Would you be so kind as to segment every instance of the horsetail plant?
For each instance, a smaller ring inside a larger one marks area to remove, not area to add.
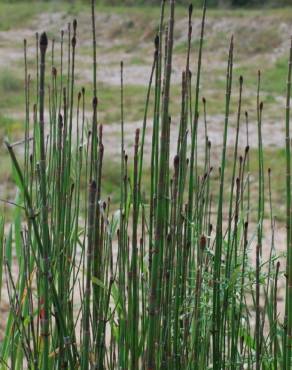
[[[226,75],[225,114],[222,133],[222,151],[219,169],[215,160],[210,134],[207,96],[201,98],[201,80],[205,64],[203,53],[207,6],[204,0],[195,75],[191,72],[194,49],[192,17],[193,5],[188,6],[187,18],[185,62],[181,75],[180,113],[171,117],[173,89],[172,71],[175,35],[175,0],[161,0],[161,13],[154,42],[154,50],[141,125],[133,134],[133,150],[127,153],[124,64],[120,62],[120,125],[121,135],[118,159],[118,197],[112,197],[107,192],[104,169],[107,152],[106,137],[107,122],[101,124],[99,113],[104,107],[97,97],[103,87],[98,84],[97,73],[98,62],[95,5],[91,0],[92,49],[92,92],[79,87],[76,72],[78,68],[78,32],[76,20],[68,24],[61,36],[50,43],[45,33],[36,36],[37,49],[33,72],[28,61],[29,40],[24,42],[25,121],[23,141],[12,143],[5,141],[11,159],[17,192],[15,201],[9,203],[14,210],[11,225],[0,218],[0,304],[7,299],[10,307],[3,340],[0,346],[1,369],[145,369],[149,370],[162,369],[291,369],[292,304],[290,114],[292,50],[291,44],[288,74],[286,110],[286,201],[287,253],[286,274],[276,249],[272,191],[273,186],[272,169],[268,171],[268,182],[265,181],[265,149],[262,138],[262,127],[264,107],[260,100],[260,81],[266,76],[258,74],[256,113],[258,144],[256,150],[250,151],[250,114],[245,111],[245,131],[241,132],[245,84],[240,76],[235,122],[235,141],[230,151],[228,138],[233,119],[232,111],[234,41],[230,41]],[[284,275],[286,279],[285,317],[283,321],[278,300]],[[267,243],[264,217],[268,217],[272,241]],[[18,160],[20,146],[24,146],[24,162]],[[152,139],[150,153],[146,151],[148,132]],[[269,209],[265,208],[265,194],[269,194]],[[88,113],[87,99],[93,101]],[[253,172],[252,158],[258,170]],[[200,124],[204,139],[200,141]],[[268,258],[264,252],[268,243]],[[46,57],[49,49],[51,58]]]

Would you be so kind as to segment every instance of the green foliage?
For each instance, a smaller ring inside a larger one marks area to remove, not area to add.
[[[4,92],[17,94],[22,88],[23,90],[23,84],[21,80],[19,79],[7,69],[5,70],[1,70],[0,75],[0,89]]]
[[[14,184],[17,189],[12,224],[6,226],[0,218],[0,266],[5,263],[0,275],[0,289],[5,276],[10,310],[7,318],[4,339],[0,346],[0,361],[4,368],[59,369],[120,368],[134,370],[139,368],[194,369],[251,368],[290,369],[290,339],[292,332],[292,261],[289,229],[291,225],[290,182],[290,103],[292,48],[291,43],[286,112],[286,152],[280,151],[279,161],[267,160],[268,165],[277,166],[275,181],[287,189],[287,267],[286,322],[279,316],[278,297],[282,293],[280,283],[284,276],[275,243],[272,171],[266,171],[266,157],[271,154],[263,145],[262,94],[260,73],[250,102],[252,108],[256,107],[257,145],[249,142],[250,122],[242,107],[245,85],[241,77],[236,85],[233,64],[234,42],[231,38],[224,84],[225,102],[223,107],[215,107],[224,111],[220,166],[214,159],[208,124],[209,102],[201,97],[201,75],[206,13],[204,9],[199,40],[196,44],[197,68],[191,80],[190,68],[192,8],[189,9],[187,52],[183,69],[180,95],[173,97],[177,90],[171,80],[174,47],[174,0],[162,7],[153,54],[152,70],[142,110],[140,104],[140,88],[123,86],[124,69],[121,62],[121,85],[118,91],[97,83],[95,8],[92,6],[93,52],[92,86],[86,92],[77,85],[75,75],[77,23],[73,22],[68,44],[61,44],[71,59],[63,58],[58,77],[54,69],[54,60],[46,55],[48,38],[44,32],[39,39],[40,51],[34,63],[40,74],[34,86],[24,83],[24,141],[12,144],[5,142],[12,163]],[[115,163],[110,145],[106,145],[105,135],[114,135],[103,131],[99,115],[100,103],[119,108],[120,132],[112,145],[120,148]],[[141,129],[132,130],[132,145],[124,139],[124,123],[126,107],[133,104],[142,120]],[[20,81],[8,71],[0,76],[0,86],[6,96],[15,96],[21,87]],[[228,147],[232,105],[236,112],[234,146]],[[150,169],[146,165],[145,136],[147,130],[151,132]],[[270,79],[279,78],[287,61],[282,59],[270,73]],[[179,118],[171,117],[174,103],[180,106]],[[266,238],[264,226],[265,216],[270,226],[267,233],[272,235],[271,242]],[[166,46],[165,41],[165,14],[170,15]],[[204,126],[204,137],[199,140],[198,125]],[[28,70],[25,62],[23,80],[28,81]],[[270,81],[265,87],[268,93],[272,88]],[[286,158],[287,176],[282,166]],[[29,114],[33,104],[36,115]],[[235,89],[237,102],[231,98]],[[199,149],[204,155],[199,160]]]
[[[219,7],[223,6],[224,7],[232,6],[236,7],[249,6],[258,6],[275,5],[279,6],[284,5],[292,5],[290,0],[234,0],[207,0],[207,5],[210,7],[214,6]],[[96,0],[96,5],[120,6],[124,5],[128,6],[151,5],[156,5],[158,4],[156,0]],[[0,0],[0,3],[16,3],[20,3],[25,0]],[[36,3],[45,3],[56,2],[56,0],[28,0]],[[72,4],[79,2],[85,2],[85,0],[60,0],[65,3]],[[204,0],[193,0],[192,2],[195,7],[202,6]],[[187,0],[178,0],[175,2],[179,5],[187,5],[191,2]]]

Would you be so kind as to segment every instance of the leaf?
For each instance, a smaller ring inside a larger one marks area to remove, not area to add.
[[[101,288],[105,290],[107,290],[106,286],[104,284],[101,280],[96,277],[92,276],[91,278],[92,282]]]

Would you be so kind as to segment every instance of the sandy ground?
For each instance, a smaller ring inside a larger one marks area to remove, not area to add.
[[[292,23],[289,18],[281,20],[268,16],[262,18],[258,16],[246,17],[230,17],[224,16],[207,18],[206,29],[206,49],[203,56],[204,61],[201,94],[205,96],[215,96],[219,92],[208,89],[208,76],[213,74],[225,76],[226,58],[229,39],[231,34],[235,34],[235,67],[251,65],[255,68],[260,64],[266,66],[287,54],[289,43],[288,32]],[[147,86],[150,73],[153,53],[152,38],[156,24],[151,18],[144,32],[139,31],[137,36],[133,36],[133,28],[138,27],[145,27],[144,22],[135,17],[123,14],[97,13],[98,79],[99,83],[117,87],[120,85],[120,60],[124,60],[124,85]],[[65,27],[72,17],[65,13],[60,12],[53,14],[46,13],[37,16],[26,29],[13,29],[0,33],[0,68],[10,66],[18,71],[23,59],[22,40],[27,38],[29,59],[33,59],[35,55],[35,33],[45,30],[56,39],[56,55],[59,51],[59,31]],[[77,81],[76,86],[92,82],[92,68],[90,33],[90,23],[87,14],[81,13],[78,17],[78,34],[76,70]],[[276,102],[267,105],[268,112],[273,111],[281,112],[274,118],[270,113],[263,116],[263,142],[266,147],[283,147],[284,141],[284,119],[285,97],[276,95]],[[214,149],[221,146],[224,117],[222,109],[220,114],[215,114],[208,115],[208,133]],[[172,83],[179,86],[181,79],[181,73],[185,64],[184,55],[175,53],[172,74]],[[186,40],[187,18],[179,18],[175,26],[175,46],[183,44]],[[275,29],[276,39],[271,39],[269,47],[257,53],[254,44],[260,39],[268,28]],[[103,122],[105,129],[105,139],[111,144],[119,134],[119,123],[109,122]],[[251,107],[251,115],[249,144],[252,148],[257,148],[257,127],[254,121],[255,115],[255,107]],[[134,127],[142,126],[140,122],[130,122],[126,121],[126,140],[133,143]],[[14,109],[1,112],[9,117],[23,118],[23,111],[21,106],[20,110]],[[200,31],[200,18],[195,18],[193,22],[193,37],[197,41]],[[232,145],[235,131],[235,117],[231,117],[228,146]],[[151,122],[147,122],[146,145],[151,141]],[[178,122],[178,118],[173,118],[173,128],[172,137],[176,137]],[[197,54],[193,51],[191,59],[191,69],[195,68]],[[203,124],[199,124],[199,139],[203,138]],[[244,92],[244,96],[250,96],[255,94],[247,88]],[[245,126],[242,118],[241,132],[245,136]],[[108,149],[115,151],[116,145],[108,145]],[[135,59],[140,59],[139,65],[131,62]],[[241,54],[244,46],[246,50],[246,56]],[[244,148],[245,141],[243,138],[240,142]],[[171,144],[172,154],[176,148]],[[248,43],[253,45],[249,52]],[[217,41],[216,35],[223,35]],[[238,93],[234,88],[234,97]],[[261,99],[265,100],[264,92]],[[224,91],[222,86],[220,95]],[[130,31],[130,37],[126,36]]]

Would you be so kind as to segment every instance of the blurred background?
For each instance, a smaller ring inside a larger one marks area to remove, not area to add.
[[[238,92],[238,80],[240,75],[244,77],[243,109],[250,113],[250,144],[255,160],[250,167],[256,170],[257,133],[256,120],[256,90],[258,69],[262,71],[261,98],[264,103],[263,138],[266,149],[265,165],[272,168],[276,180],[284,176],[284,130],[285,98],[289,45],[292,32],[292,0],[209,0],[204,48],[201,88],[201,95],[207,99],[207,116],[209,133],[212,144],[212,153],[215,163],[221,150],[222,127],[224,120],[225,78],[228,47],[232,33],[235,39],[234,80],[228,148],[232,150]],[[99,122],[104,123],[105,157],[104,178],[105,190],[115,203],[118,199],[117,187],[119,178],[116,174],[119,167],[118,159],[120,127],[120,61],[124,60],[126,146],[132,151],[135,128],[141,126],[144,110],[144,105],[153,57],[153,40],[157,31],[160,9],[160,0],[97,0],[97,35],[99,102]],[[28,50],[27,59],[31,82],[31,108],[34,101],[36,73],[36,32],[47,31],[50,41],[48,61],[51,57],[52,40],[55,39],[55,67],[60,70],[60,30],[67,30],[67,26],[74,18],[78,19],[77,59],[76,68],[76,95],[84,85],[87,96],[87,117],[91,117],[92,79],[92,61],[90,1],[11,0],[7,1],[0,0],[0,142],[6,135],[12,142],[23,138],[25,112],[23,38],[27,40]],[[173,130],[176,130],[180,107],[181,73],[185,65],[187,30],[188,0],[177,0],[171,98],[171,112],[173,119]],[[10,161],[4,147],[0,144],[0,199],[14,199]],[[201,18],[201,0],[194,0],[195,9],[193,17],[193,32],[191,70],[195,73]],[[277,203],[276,216],[281,221],[284,216],[284,181],[275,181],[273,197]],[[150,151],[151,135],[151,129],[146,138],[146,153]],[[1,202],[0,209],[8,215],[12,208]],[[203,125],[201,121],[198,134],[203,138]],[[241,131],[246,130],[243,121]],[[47,82],[49,87],[49,67]]]
[[[208,5],[216,7],[253,6],[261,7],[262,6],[275,6],[292,5],[292,0],[208,0]],[[160,2],[157,0],[97,0],[97,4],[118,5],[154,5]],[[185,5],[191,2],[187,0],[177,0],[176,3]],[[202,5],[203,1],[201,0],[193,0],[192,3],[197,6]],[[29,2],[46,2],[55,1],[57,0],[32,0]],[[23,0],[11,0],[9,1],[1,0],[1,2],[7,2],[12,3],[16,2],[20,2]],[[67,1],[72,3],[76,0],[67,0]],[[86,4],[86,0],[82,1]]]

